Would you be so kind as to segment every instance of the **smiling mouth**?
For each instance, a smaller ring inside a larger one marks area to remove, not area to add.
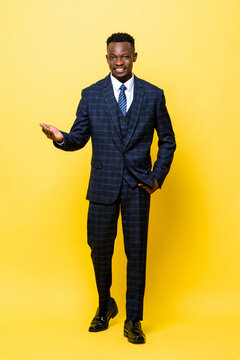
[[[116,72],[120,72],[118,73],[124,72],[125,69],[123,68],[116,68],[114,69]]]

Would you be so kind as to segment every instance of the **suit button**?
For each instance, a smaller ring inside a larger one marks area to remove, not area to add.
[[[122,120],[122,123],[125,124],[126,122],[126,120]]]
[[[126,156],[126,152],[123,153],[124,157]]]

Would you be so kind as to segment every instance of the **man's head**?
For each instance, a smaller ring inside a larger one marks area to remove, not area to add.
[[[137,58],[137,53],[135,52],[134,41],[133,37],[126,33],[113,33],[107,40],[107,53],[106,58],[113,76],[123,83],[130,79],[132,75],[133,62],[135,62]]]

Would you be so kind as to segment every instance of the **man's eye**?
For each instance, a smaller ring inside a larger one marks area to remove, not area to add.
[[[123,56],[123,59],[128,59],[130,57],[128,56]]]
[[[116,58],[114,56],[110,56],[110,60],[114,60]]]

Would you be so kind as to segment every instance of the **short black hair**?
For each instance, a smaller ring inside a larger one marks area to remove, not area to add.
[[[135,41],[133,37],[127,33],[123,33],[119,32],[120,33],[114,33],[110,36],[108,38],[106,42],[107,42],[107,46],[112,42],[129,42],[132,46],[134,50],[135,47],[134,41],[135,43]]]

